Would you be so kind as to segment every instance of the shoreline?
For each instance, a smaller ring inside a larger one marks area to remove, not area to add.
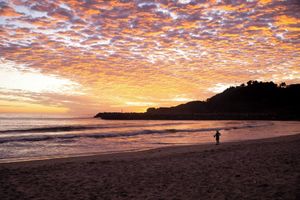
[[[221,145],[215,145],[215,142],[196,144],[176,145],[145,149],[137,150],[131,150],[119,152],[107,152],[101,153],[97,152],[93,153],[87,153],[71,155],[51,156],[46,156],[26,158],[17,158],[13,161],[2,162],[0,161],[0,168],[2,164],[3,165],[26,164],[35,163],[62,162],[79,161],[93,159],[106,160],[110,160],[132,158],[142,158],[147,156],[154,157],[158,156],[184,153],[188,153],[191,151],[195,151],[200,152],[213,149],[217,149],[224,148],[230,146],[257,143],[272,142],[283,139],[300,138],[300,132],[292,135],[285,135],[281,136],[258,139],[243,140],[224,142],[221,141]]]
[[[191,128],[172,129],[160,128],[163,130],[157,132],[157,135],[163,135],[163,133],[175,132],[192,132],[192,137],[187,134],[183,135],[185,140],[181,144],[181,139],[175,140],[172,138],[168,139],[168,134],[166,134],[166,142],[149,144],[146,142],[140,144],[136,142],[131,145],[130,139],[127,146],[121,147],[112,145],[108,148],[101,146],[101,142],[97,140],[90,147],[88,143],[83,142],[84,146],[80,149],[72,149],[72,145],[64,151],[65,148],[61,148],[60,143],[56,144],[55,134],[53,138],[49,136],[50,141],[49,146],[50,148],[53,140],[53,145],[57,145],[58,150],[51,148],[49,152],[45,151],[38,152],[42,149],[35,147],[33,142],[32,148],[28,154],[25,148],[25,153],[21,152],[23,148],[17,148],[15,153],[14,146],[9,146],[7,150],[8,154],[6,154],[5,144],[1,150],[3,152],[0,163],[7,163],[24,162],[38,160],[59,159],[63,158],[91,156],[109,154],[117,154],[125,152],[136,152],[159,148],[182,146],[197,145],[203,145],[215,142],[212,135],[208,135],[208,131],[215,131],[216,128],[226,131],[232,131],[234,135],[224,134],[220,141],[224,144],[230,142],[241,142],[243,141],[275,137],[282,135],[287,135],[300,134],[299,123],[293,121],[285,122],[263,121],[265,122],[257,121],[251,122],[245,121],[237,122],[227,121],[223,123],[216,123],[215,128],[211,128],[209,124],[205,124],[210,128],[204,128],[201,126],[191,126]],[[148,132],[147,128],[142,129],[136,134],[136,130],[124,132],[126,136],[137,135],[141,135],[141,137],[147,136]],[[87,134],[87,137],[98,138],[98,136],[106,138],[106,134],[98,133]],[[35,137],[34,134],[28,138],[28,145],[30,140],[35,141]],[[235,131],[242,128],[242,132],[246,132],[245,136],[241,135],[240,131]],[[83,134],[78,134],[78,138],[82,137],[85,138],[85,133]],[[151,133],[156,134],[156,130],[149,129]],[[116,142],[119,136],[118,133],[116,139],[113,138],[112,142]],[[197,134],[203,131],[204,133],[204,138],[201,134]],[[48,140],[46,132],[45,142]],[[273,128],[276,126],[278,127],[278,131]],[[151,126],[157,123],[151,122]],[[10,142],[10,138],[8,138],[6,142]],[[59,141],[65,142],[58,137]],[[107,137],[112,137],[109,133]],[[270,128],[267,126],[274,126],[275,126]],[[38,141],[40,137],[36,137]],[[290,126],[284,126],[288,124]],[[255,130],[256,127],[259,130]],[[269,128],[271,132],[268,132]],[[48,149],[47,145],[45,149]],[[253,134],[250,133],[252,130]],[[146,130],[144,134],[144,129]]]
[[[0,192],[1,200],[16,199],[42,199],[46,200],[59,199],[171,199],[263,199],[270,200],[276,199],[295,200],[300,198],[300,134],[263,139],[222,143],[221,145],[209,144],[158,148],[144,151],[109,154],[47,160],[0,164]]]
[[[103,120],[142,120],[178,120],[182,121],[197,120],[261,120],[284,121],[300,121],[300,116],[295,113],[286,114],[276,113],[277,114],[271,113],[214,113],[175,113],[153,113],[149,112],[139,113],[132,112],[127,113],[119,112],[103,112],[95,115],[94,118],[99,118]]]

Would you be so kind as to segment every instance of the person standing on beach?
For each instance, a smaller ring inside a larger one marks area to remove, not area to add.
[[[220,144],[219,139],[220,141],[221,132],[220,134],[219,130],[216,130],[216,132],[214,136],[216,139],[216,145],[219,145]]]

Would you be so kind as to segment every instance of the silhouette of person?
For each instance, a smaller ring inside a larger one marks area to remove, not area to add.
[[[216,130],[216,132],[214,136],[216,139],[216,145],[219,145],[220,144],[219,139],[220,141],[221,132],[220,134],[219,130]]]

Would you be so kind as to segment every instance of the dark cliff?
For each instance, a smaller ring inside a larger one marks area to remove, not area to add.
[[[154,108],[150,108],[144,113],[99,113],[94,117],[100,117],[104,119],[186,119],[263,119],[286,120],[290,119],[293,120],[300,120],[300,84],[287,85],[283,83],[279,85],[272,82],[266,82],[251,81],[236,87],[231,87],[220,93],[204,101],[194,101],[172,107]]]

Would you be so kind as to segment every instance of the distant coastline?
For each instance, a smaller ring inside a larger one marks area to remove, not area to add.
[[[300,116],[298,115],[284,115],[262,114],[264,113],[258,114],[246,114],[242,113],[236,114],[213,114],[209,113],[205,114],[197,114],[199,113],[191,114],[160,114],[138,113],[130,113],[110,112],[106,112],[102,113],[98,113],[95,117],[95,118],[99,118],[107,120],[269,120],[296,121],[300,121]]]
[[[236,87],[231,87],[220,93],[204,101],[194,101],[172,107],[152,108],[148,108],[146,112],[142,113],[103,112],[98,113],[93,117],[111,120],[295,120],[300,121],[300,84],[286,85],[284,82],[279,85],[272,82],[268,82],[248,81],[247,84],[242,84]]]

